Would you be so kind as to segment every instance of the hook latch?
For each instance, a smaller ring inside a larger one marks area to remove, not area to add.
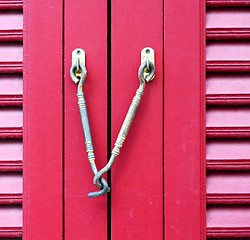
[[[147,62],[147,65],[143,72],[143,76],[146,81],[148,82],[153,80],[154,78],[154,76],[150,78],[145,77],[150,73],[151,69],[150,70],[149,62],[153,63],[154,66],[155,64],[155,56],[154,51],[153,49],[149,47],[144,47],[146,48],[142,49],[141,54],[141,65],[145,62]]]
[[[154,54],[154,50],[148,47],[141,50],[141,64],[138,72],[139,84],[140,84],[132,101],[125,118],[112,151],[111,157],[105,167],[98,171],[96,167],[94,151],[87,110],[86,101],[84,97],[83,88],[87,75],[87,71],[85,65],[85,52],[81,49],[75,49],[72,53],[72,66],[70,70],[70,75],[72,79],[75,83],[79,83],[77,92],[78,102],[81,120],[85,143],[86,149],[87,154],[88,152],[88,158],[94,177],[93,182],[95,186],[102,190],[95,192],[90,193],[87,195],[91,198],[101,196],[105,194],[110,191],[110,189],[106,181],[102,176],[112,167],[116,158],[119,154],[128,133],[131,125],[134,118],[144,92],[145,85],[145,81],[149,82],[153,79],[155,75]]]
[[[83,65],[85,68],[85,51],[82,49],[79,48],[75,49],[72,53],[72,66],[76,64],[76,69],[74,73],[76,77],[77,78],[71,79],[76,83],[78,83],[80,78],[82,77],[82,71],[80,67],[80,65]]]

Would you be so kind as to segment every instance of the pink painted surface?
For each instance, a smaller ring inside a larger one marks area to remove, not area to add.
[[[4,11],[0,13],[0,30],[7,30],[18,29],[22,29],[23,27],[23,16],[22,11]]]
[[[23,57],[23,48],[22,43],[0,43],[0,62],[4,62],[4,61],[8,62],[11,61],[22,61]]]
[[[22,193],[22,174],[18,173],[1,173],[0,176],[0,194],[5,193]]]
[[[250,126],[250,108],[247,106],[229,106],[225,107],[221,106],[222,107],[218,107],[212,106],[214,107],[207,107],[207,112],[206,117],[207,127],[236,127]]]
[[[22,193],[22,174],[14,171],[5,173],[3,168],[12,162],[10,161],[23,160],[23,147],[22,140],[1,139],[0,142],[0,159],[1,163],[0,184],[1,203],[9,201],[3,199],[12,196],[11,194]],[[4,227],[22,227],[22,207],[19,205],[0,205],[0,233],[3,234]],[[5,35],[11,35],[12,31],[11,30],[22,30],[23,26],[23,16],[22,11],[0,11],[0,31],[1,37]],[[6,62],[21,62],[23,59],[23,49],[22,42],[10,42],[6,39],[1,39],[0,48],[0,62],[4,64]],[[21,74],[0,74],[0,91],[1,99],[5,99],[3,95],[15,95],[23,93],[23,83]],[[0,128],[6,127],[10,128],[15,127],[23,127],[23,113],[21,105],[20,107],[0,107]],[[10,204],[14,202],[10,198]],[[1,102],[2,106],[6,103]],[[5,30],[10,30],[6,32]]]
[[[208,75],[207,73],[206,84],[206,93],[209,94],[239,94],[237,93],[245,94],[249,94],[250,92],[250,74],[248,73],[209,73]]]
[[[208,41],[207,45],[206,54],[206,59],[209,60],[249,60],[250,58],[250,42],[248,41],[238,41],[234,40],[236,41]]]
[[[20,74],[0,74],[0,94],[22,94],[23,92],[23,84],[22,75]]]
[[[23,115],[22,108],[20,107],[0,107],[0,127],[21,127],[23,124]]]
[[[237,205],[242,204],[249,203],[250,185],[250,171],[220,171],[207,171],[207,176],[206,185],[208,196],[208,204],[215,204],[219,202],[227,205],[221,206],[207,205],[207,227],[212,229],[208,229],[209,237],[216,235],[226,237],[230,236],[236,238],[246,236],[248,229],[243,229],[243,227],[250,227],[250,210],[249,205]],[[206,127],[250,127],[250,110],[248,101],[250,92],[250,73],[239,73],[232,68],[230,73],[211,73],[207,74],[206,85],[206,92],[210,98],[218,99],[220,97],[225,99],[220,104],[229,106],[211,106],[207,107],[206,118]],[[211,38],[213,33],[215,41],[207,41],[206,56],[207,60],[225,61],[230,60],[245,61],[250,59],[250,43],[246,40],[236,40],[240,38],[249,39],[250,17],[250,8],[207,8],[206,23],[206,28],[213,28],[207,36]],[[236,134],[232,139],[211,139],[207,140],[206,158],[209,160],[219,160],[220,165],[225,170],[227,165],[233,164],[243,170],[247,165],[250,159],[250,139],[235,138]],[[242,62],[234,62],[235,65],[239,64],[238,71],[241,67]],[[227,131],[232,133],[232,128],[228,128]],[[224,31],[225,28],[231,28],[231,30]],[[239,103],[244,105],[239,107]],[[221,40],[225,38],[230,40]],[[247,135],[240,135],[242,137]],[[235,205],[228,205],[229,203]]]
[[[209,8],[207,9],[206,22],[206,27],[209,28],[230,28],[249,27],[250,25],[250,12],[249,8],[225,8],[219,9],[213,8]]]
[[[227,206],[223,207],[208,207],[207,210],[207,227],[250,227],[250,209],[249,207],[239,206]]]
[[[231,139],[229,140],[208,140],[207,143],[207,159],[250,159],[250,140],[238,139]]]
[[[23,158],[23,145],[21,140],[0,140],[0,160],[22,160]]]
[[[13,227],[22,226],[22,209],[21,207],[13,206],[0,206],[0,226],[3,227]]]
[[[207,189],[207,193],[249,193],[250,191],[250,172],[209,172],[207,175],[207,181],[206,185]]]

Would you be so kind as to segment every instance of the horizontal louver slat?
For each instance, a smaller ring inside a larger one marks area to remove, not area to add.
[[[209,7],[239,7],[250,6],[250,1],[248,0],[206,0],[206,5]]]
[[[250,72],[250,61],[215,61],[211,60],[206,62],[206,68],[207,72]]]
[[[5,161],[0,161],[0,172],[22,172],[23,164],[22,160],[3,160]]]
[[[22,204],[22,194],[20,193],[13,193],[11,194],[0,194],[0,205],[18,205]]]
[[[19,139],[23,137],[23,134],[22,127],[11,127],[13,128],[7,127],[0,127],[0,139]]]
[[[211,193],[207,194],[207,204],[250,204],[250,194],[240,193],[242,194],[234,193]]]
[[[3,106],[22,106],[23,102],[23,96],[21,95],[0,95],[0,104],[1,108]]]
[[[0,1],[0,10],[10,10],[23,9],[23,0],[4,0]]]
[[[206,104],[209,105],[250,105],[250,94],[207,94],[206,97]]]
[[[22,73],[23,71],[23,62],[0,62],[0,73]]]
[[[23,31],[20,29],[13,29],[9,30],[0,30],[0,41],[9,41],[7,42],[14,41],[22,41],[23,39]]]
[[[250,39],[250,28],[210,28],[206,29],[206,39],[209,40],[225,40],[244,39]]]
[[[22,237],[22,227],[0,227],[0,238],[18,238]]]
[[[207,170],[216,170],[220,171],[229,170],[250,170],[250,159],[212,159],[208,159],[207,161],[206,159]]]
[[[250,127],[207,127],[206,130],[206,134],[207,138],[250,138]]]
[[[211,227],[207,228],[207,236],[209,239],[214,238],[249,238],[250,236],[250,227],[213,227],[209,228]]]

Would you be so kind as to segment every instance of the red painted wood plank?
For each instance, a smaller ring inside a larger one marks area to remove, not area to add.
[[[23,0],[0,0],[0,10],[10,10],[23,9]]]
[[[23,71],[23,63],[21,62],[0,62],[0,73],[22,73]]]
[[[76,48],[81,48],[85,50],[86,54],[86,66],[88,74],[84,88],[85,97],[87,104],[89,118],[96,158],[96,162],[98,169],[105,165],[107,160],[107,74],[107,1],[97,0],[96,1],[88,0],[85,1],[65,0],[65,13],[64,17],[65,21],[65,80],[64,85],[65,99],[64,103],[65,119],[65,178],[65,239],[70,240],[94,239],[103,240],[107,239],[107,196],[93,199],[88,199],[87,193],[98,190],[93,184],[93,174],[89,165],[84,145],[84,140],[77,101],[77,86],[70,78],[69,71],[72,63],[71,61],[72,51]]]
[[[207,61],[206,66],[207,72],[250,72],[250,61],[215,61],[209,60],[211,61]]]
[[[243,39],[250,39],[250,28],[207,28],[206,31],[206,39],[209,40],[226,40]]]
[[[206,5],[209,7],[241,7],[250,6],[250,1],[248,0],[206,0]]]
[[[250,194],[242,193],[241,194],[237,193],[210,193],[208,194],[207,195],[207,204],[244,204],[250,204]]]
[[[165,30],[164,67],[165,71],[164,84],[164,138],[165,190],[165,239],[177,240],[182,239],[206,239],[206,210],[205,167],[205,71],[205,1],[191,1],[174,0],[176,1],[165,0]]]
[[[23,136],[23,132],[22,127],[14,127],[10,128],[6,127],[0,127],[0,139],[11,139],[22,138]]]
[[[143,7],[139,2],[133,1],[112,1],[111,9],[112,13],[111,26],[112,31],[111,38],[112,49],[111,64],[111,97],[111,125],[112,147],[113,147],[121,126],[132,100],[139,85],[138,74],[138,70],[141,63],[140,54],[141,50],[145,47],[151,47],[155,50],[156,64],[156,76],[154,80],[146,85],[143,97],[123,147],[112,169],[111,212],[112,216],[112,239],[162,239],[163,235],[163,151],[163,68],[163,36],[162,32],[163,28],[163,2],[159,0],[143,1]]]
[[[0,30],[0,41],[4,41],[8,42],[13,41],[22,41],[23,39],[23,30],[21,29],[13,29],[9,30]]]
[[[250,228],[248,227],[217,227],[211,228],[213,227],[207,229],[207,237],[208,239],[219,238],[232,238],[236,239],[237,238],[249,238],[250,236]]]
[[[24,152],[23,167],[23,234],[23,239],[63,239],[63,173],[62,169],[63,163],[63,94],[63,74],[63,59],[62,55],[63,41],[63,2],[59,0],[50,1],[46,0],[41,1],[37,0],[29,1],[24,1],[24,104],[23,108],[24,120],[24,130],[23,148]]]
[[[206,130],[206,134],[207,138],[250,138],[250,127],[207,127]]]
[[[0,106],[22,106],[23,102],[23,96],[21,95],[0,95]]]
[[[0,194],[0,205],[18,205],[22,204],[22,194],[20,193],[13,193],[11,194]]]
[[[250,95],[248,94],[207,94],[206,97],[206,104],[209,105],[250,105]]]
[[[0,161],[0,172],[21,172],[23,167],[23,163],[22,160],[10,160],[12,161],[2,160],[4,161]]]
[[[227,170],[250,170],[250,159],[212,159],[208,159],[207,162],[207,170],[220,170],[218,171]]]
[[[22,228],[20,227],[0,227],[0,238],[21,238],[22,236]]]

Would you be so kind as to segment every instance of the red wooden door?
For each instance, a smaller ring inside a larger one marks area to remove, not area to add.
[[[125,1],[115,0],[109,1],[71,0],[17,1],[0,1],[0,19],[13,19],[0,22],[0,75],[0,135],[1,139],[0,146],[0,205],[0,238],[45,239],[106,239],[145,239],[198,240],[218,238],[250,239],[249,176],[249,93],[250,89],[249,74],[249,35],[250,20],[249,1],[203,0],[195,1],[171,0]],[[83,48],[86,53],[87,78],[84,88],[98,169],[102,168],[109,158],[120,128],[139,83],[138,70],[141,60],[139,51],[148,46],[155,50],[156,75],[154,80],[146,85],[144,94],[126,141],[111,171],[104,177],[111,187],[111,192],[101,197],[89,199],[87,194],[96,189],[92,183],[93,177],[86,154],[77,101],[77,87],[70,78],[71,54],[75,48]],[[22,14],[24,15],[24,38],[21,30]],[[24,82],[22,105],[22,70]],[[14,90],[8,90],[10,81]]]

